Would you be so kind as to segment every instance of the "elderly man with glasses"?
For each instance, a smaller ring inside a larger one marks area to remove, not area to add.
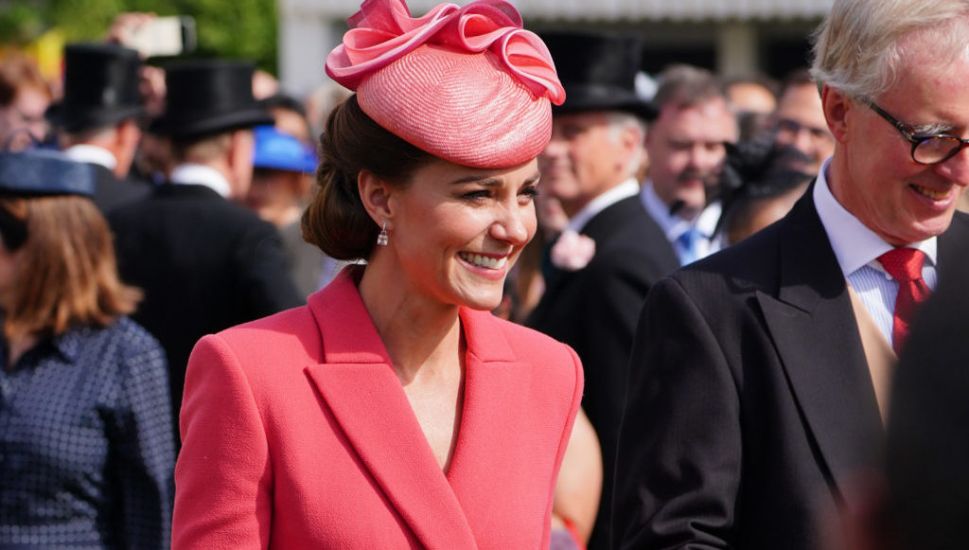
[[[888,388],[897,353],[903,348],[914,312],[969,248],[969,219],[954,212],[958,196],[969,184],[969,48],[969,5],[963,0],[888,2],[881,0],[836,0],[818,35],[812,73],[820,84],[825,120],[835,140],[833,156],[825,162],[814,184],[786,218],[739,245],[685,268],[652,288],[641,316],[631,363],[631,378],[618,455],[615,536],[621,548],[817,548],[822,538],[838,538],[837,529],[822,533],[820,517],[858,509],[857,479],[880,469]]]

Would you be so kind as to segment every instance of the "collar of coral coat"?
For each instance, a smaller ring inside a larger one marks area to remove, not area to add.
[[[486,496],[516,489],[497,480],[494,472],[516,472],[527,457],[498,445],[507,439],[507,430],[522,423],[519,415],[536,407],[532,388],[533,370],[530,364],[518,361],[499,324],[489,313],[460,308],[460,317],[466,344],[465,388],[460,429],[447,473],[440,469],[390,365],[389,357],[357,290],[355,267],[345,269],[326,289],[310,297],[308,304],[321,331],[324,351],[321,364],[307,366],[307,372],[368,473],[421,546],[432,548],[477,548],[477,538],[488,532],[493,522],[509,520],[503,515],[528,512],[513,507],[496,514],[493,499]],[[534,542],[547,541],[547,530],[537,532]]]
[[[323,344],[323,363],[378,363],[390,365],[389,355],[374,326],[357,288],[357,282],[360,266],[348,266],[324,290],[309,296],[308,305],[325,337]],[[468,352],[482,362],[505,361],[517,361],[508,341],[489,312],[460,307],[459,314]]]

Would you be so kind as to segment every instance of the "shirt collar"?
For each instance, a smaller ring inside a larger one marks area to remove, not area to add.
[[[46,357],[53,353],[60,355],[66,362],[71,363],[76,362],[80,352],[82,338],[80,334],[80,329],[76,328],[72,328],[63,334],[56,336],[47,335],[40,338],[35,345],[26,353],[32,356],[40,353],[39,357]],[[0,350],[4,355],[3,363],[6,364],[6,357],[9,344],[4,338],[0,338]],[[36,364],[36,360],[31,360],[30,364]]]
[[[636,196],[639,192],[639,186],[637,182],[633,177],[599,195],[592,200],[575,215],[569,221],[567,228],[579,233],[587,223],[596,215],[608,207],[620,201],[629,197]]]
[[[670,242],[672,242],[676,240],[693,226],[693,222],[676,215],[671,215],[669,211],[669,207],[658,195],[655,191],[653,184],[651,180],[647,180],[642,189],[641,194],[641,199],[643,204],[647,211],[660,227]],[[714,226],[717,219],[714,219]],[[702,228],[698,227],[703,232]]]
[[[722,213],[722,203],[718,200],[707,205],[697,218],[695,226],[705,238],[711,238],[714,234],[717,228],[718,223]]]
[[[231,193],[231,188],[229,182],[222,173],[215,169],[208,166],[197,164],[188,163],[177,166],[172,172],[170,178],[171,183],[183,185],[201,185],[210,188],[225,198],[229,198]]]
[[[51,339],[51,345],[68,361],[73,363],[77,358],[80,350],[81,342],[80,329],[73,328],[62,334]]]
[[[70,147],[64,151],[65,156],[74,161],[98,165],[112,171],[116,169],[117,165],[117,160],[113,154],[108,150],[98,146],[86,144],[79,144]]]
[[[813,189],[813,197],[818,214],[835,254],[842,272],[846,277],[869,263],[877,269],[882,270],[881,264],[875,261],[878,257],[894,248],[865,225],[839,203],[830,190],[827,178],[828,171],[831,161],[830,157],[822,166]],[[922,251],[933,266],[936,262],[937,238],[932,237],[923,241],[907,245]]]

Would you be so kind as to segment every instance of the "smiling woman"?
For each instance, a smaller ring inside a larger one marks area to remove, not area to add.
[[[516,9],[503,0],[478,0],[461,8],[447,3],[414,20],[402,0],[368,0],[350,22],[351,29],[326,61],[329,76],[357,93],[333,111],[321,140],[319,191],[302,219],[304,237],[333,258],[356,262],[304,306],[202,339],[190,360],[181,419],[183,446],[177,467],[173,547],[380,548],[548,548],[553,489],[582,393],[581,365],[571,349],[531,330],[496,319],[488,312],[500,303],[505,277],[536,230],[534,199],[539,178],[536,158],[551,136],[551,103],[565,99],[546,46],[523,27]]]

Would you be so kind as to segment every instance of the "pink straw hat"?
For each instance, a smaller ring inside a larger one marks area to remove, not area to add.
[[[412,18],[404,0],[365,0],[359,11],[348,20],[351,29],[326,59],[326,72],[331,78],[355,92],[361,109],[383,128],[430,154],[457,164],[481,168],[502,168],[515,166],[536,157],[548,143],[551,133],[551,102],[561,106],[566,96],[547,48],[538,36],[522,28],[520,13],[505,0],[476,0],[463,7],[442,3],[420,18]]]

